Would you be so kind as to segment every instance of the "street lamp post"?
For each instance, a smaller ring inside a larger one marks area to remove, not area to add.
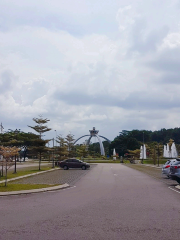
[[[143,149],[142,158],[142,163],[143,165],[144,155],[144,130],[143,133],[143,146],[142,151]]]
[[[159,142],[158,144],[158,168],[159,166]]]
[[[55,146],[57,146],[57,131],[55,130],[56,135],[56,139]]]
[[[52,168],[54,168],[54,138],[52,139],[53,141],[53,163]]]
[[[16,154],[15,157],[15,162],[14,173],[17,173],[16,167],[17,163]],[[16,141],[17,139],[17,134],[20,132],[16,129],[14,132],[16,137]]]
[[[56,137],[55,140],[55,146],[54,153],[54,157],[57,155],[55,154],[57,149],[56,150],[57,146],[57,131],[55,130]]]

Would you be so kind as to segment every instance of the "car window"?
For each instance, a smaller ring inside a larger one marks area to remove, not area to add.
[[[78,163],[79,163],[79,160],[74,159],[71,161]]]
[[[180,165],[180,162],[178,161],[177,161],[172,164],[173,165]]]
[[[67,162],[72,162],[72,159],[68,159],[68,160],[65,161]]]

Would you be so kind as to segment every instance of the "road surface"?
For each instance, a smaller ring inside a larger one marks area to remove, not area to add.
[[[180,239],[180,194],[166,184],[143,173],[120,164],[99,164],[91,170],[79,180],[76,182],[75,186],[67,189],[54,192],[50,192],[27,195],[2,197],[0,199],[0,239],[17,240],[77,240],[85,239],[88,240],[107,240],[117,239],[124,240],[134,239],[157,240],[176,240]]]

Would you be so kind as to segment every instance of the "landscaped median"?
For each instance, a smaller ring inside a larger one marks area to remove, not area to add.
[[[11,190],[16,188],[16,187],[12,185],[17,185],[15,184],[8,184],[10,185],[7,187],[2,186],[7,189],[3,193],[3,191],[0,192],[0,196],[15,195],[23,194],[36,193],[41,192],[52,191],[61,189],[69,187],[69,184],[66,183],[66,184],[52,186],[43,184],[44,185],[38,184],[37,184],[33,186],[32,184],[30,185],[21,186],[24,184],[19,184],[19,187],[25,188],[27,189],[22,190]],[[9,186],[9,190],[8,189]]]
[[[7,180],[8,183],[6,187],[5,184],[5,180],[0,181],[0,196],[9,195],[25,194],[38,192],[42,192],[56,190],[68,187],[70,185],[66,184],[19,184],[14,182],[16,181],[25,178],[32,177],[32,176],[41,174],[54,171],[58,169],[49,169],[51,170],[41,171],[37,171],[33,173],[28,174],[26,173],[30,171],[22,171],[18,174],[17,174],[15,178],[11,178]],[[20,176],[17,176],[18,175]]]

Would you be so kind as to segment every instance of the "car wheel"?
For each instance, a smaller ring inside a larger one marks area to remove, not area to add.
[[[65,165],[63,168],[64,170],[68,170],[68,166]]]
[[[176,180],[180,185],[180,178],[177,178]]]
[[[82,170],[86,170],[86,166],[83,165],[82,168]]]

